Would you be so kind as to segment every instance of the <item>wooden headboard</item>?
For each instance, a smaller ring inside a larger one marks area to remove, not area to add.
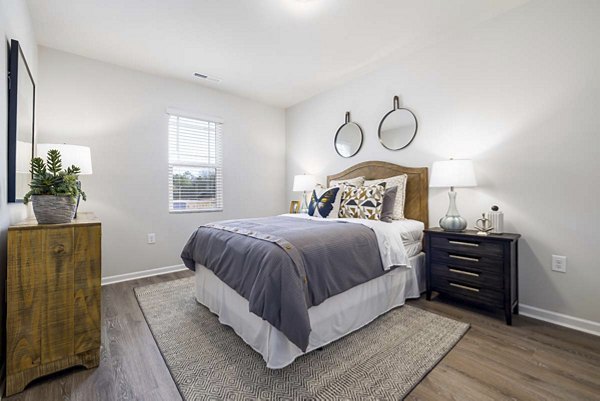
[[[337,174],[331,175],[327,177],[327,184],[329,185],[331,180],[341,180],[364,176],[366,180],[386,178],[402,174],[408,174],[406,193],[405,209],[404,213],[406,218],[422,221],[427,229],[429,227],[428,220],[429,216],[428,207],[428,167],[416,168],[406,167],[387,162],[377,161],[367,161],[355,165]]]

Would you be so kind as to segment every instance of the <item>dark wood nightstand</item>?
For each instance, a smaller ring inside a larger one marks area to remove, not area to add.
[[[484,306],[504,309],[507,325],[512,325],[512,313],[518,314],[518,241],[520,234],[503,233],[498,235],[492,234],[485,236],[477,235],[475,230],[468,230],[459,233],[453,232],[446,232],[439,228],[432,228],[424,231],[425,235],[427,292],[426,296],[429,301],[433,291]]]

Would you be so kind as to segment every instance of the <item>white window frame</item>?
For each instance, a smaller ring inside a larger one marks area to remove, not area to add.
[[[167,108],[168,122],[168,128],[167,130],[168,142],[168,209],[170,214],[200,213],[213,212],[222,212],[224,207],[223,190],[223,127],[224,123],[221,118],[195,114],[177,109]],[[182,118],[195,120],[205,122],[211,124],[216,124],[215,133],[215,163],[203,163],[190,161],[172,162],[171,157],[171,118]],[[173,197],[173,191],[174,187],[173,182],[173,171],[174,167],[207,168],[215,168],[216,172],[216,207],[193,208],[177,210],[173,206],[175,201]]]

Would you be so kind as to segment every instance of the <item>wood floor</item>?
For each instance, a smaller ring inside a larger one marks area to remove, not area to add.
[[[511,328],[504,325],[502,315],[483,311],[447,300],[434,299],[430,302],[421,299],[409,302],[415,306],[471,324],[471,329],[459,343],[409,395],[408,400],[500,400],[507,399],[530,400],[600,400],[600,338],[517,315]],[[25,391],[6,399],[11,401],[66,400],[181,400],[180,396],[149,330],[132,291],[134,287],[185,277],[192,273],[186,271],[155,277],[151,277],[103,287],[103,321],[101,362],[99,368],[90,370],[78,368],[40,379],[27,387]]]

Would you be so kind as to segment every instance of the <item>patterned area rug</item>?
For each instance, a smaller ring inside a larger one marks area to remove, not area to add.
[[[469,325],[407,305],[390,311],[367,326],[317,351],[304,355],[284,369],[274,370],[267,369],[261,356],[242,341],[230,327],[222,325],[208,309],[194,301],[194,277],[135,288],[138,301],[174,380],[186,401],[210,399],[245,400],[349,399],[354,400],[377,399],[403,399],[441,359],[447,354],[468,330]]]

